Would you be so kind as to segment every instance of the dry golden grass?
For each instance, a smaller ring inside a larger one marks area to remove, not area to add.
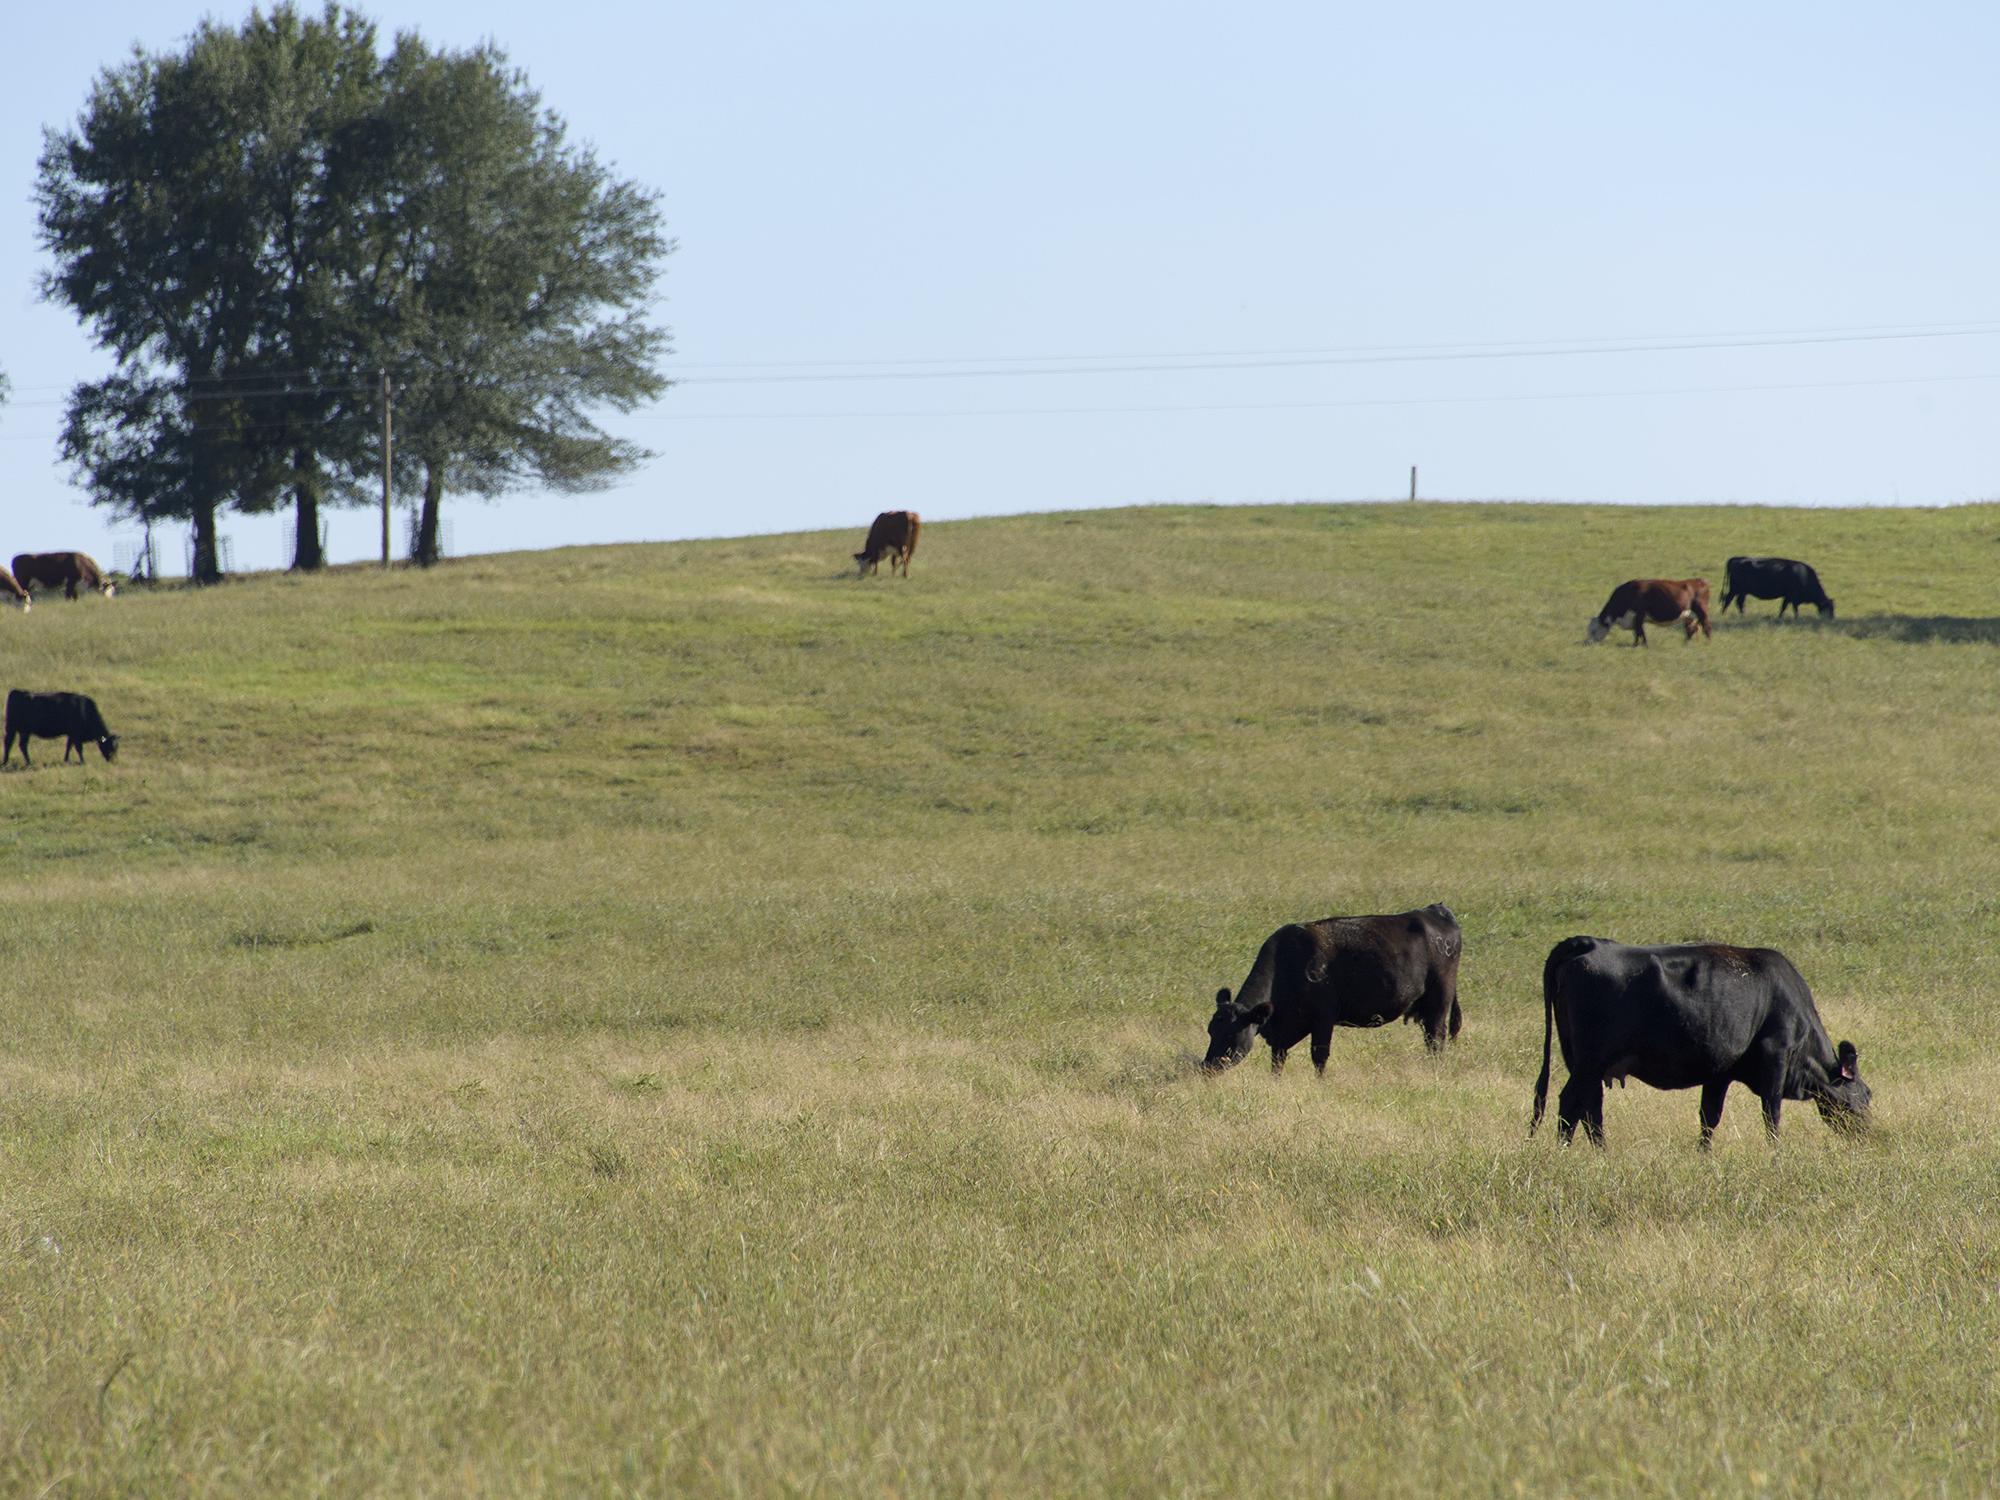
[[[2000,1485],[1995,996],[2000,797],[1981,750],[1994,741],[1993,510],[1882,514],[1417,507],[1143,511],[930,526],[910,582],[843,578],[844,534],[480,559],[425,577],[358,572],[48,608],[1,620],[19,685],[91,690],[126,743],[119,761],[0,775],[10,999],[0,1018],[0,1491],[14,1494],[1038,1493],[1981,1494]],[[1695,1152],[1695,1096],[1614,1091],[1604,1154],[1524,1135],[1541,1042],[1540,960],[1576,930],[1644,942],[1719,937],[1785,948],[1876,1088],[1879,1129],[1849,1143],[1794,1106],[1775,1152],[1740,1094],[1709,1157]],[[1442,899],[1465,925],[1465,1034],[1438,1059],[1406,1027],[1336,1035],[1330,1072],[1194,1074],[1208,1000],[1280,921]],[[1582,648],[1581,624],[1623,576],[1708,572],[1738,550],[1808,556],[1842,604],[1838,627],[1727,621],[1708,645]]]

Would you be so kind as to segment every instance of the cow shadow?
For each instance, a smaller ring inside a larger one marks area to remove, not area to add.
[[[1831,622],[1828,627],[1859,639],[1877,639],[1908,643],[1931,643],[2000,645],[2000,617],[1878,615]]]

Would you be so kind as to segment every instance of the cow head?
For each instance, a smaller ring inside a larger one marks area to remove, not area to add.
[[[107,763],[115,759],[119,741],[117,735],[105,734],[97,740],[97,744],[103,758]]]
[[[1871,1091],[1858,1073],[1858,1052],[1852,1041],[1842,1040],[1838,1045],[1835,1064],[1814,1096],[1815,1102],[1826,1122],[1837,1129],[1849,1131],[1867,1126],[1872,1098]]]
[[[858,566],[858,576],[865,576],[868,572],[871,559],[867,551],[852,554]]]
[[[107,581],[102,585],[102,593],[107,598],[115,597],[117,590],[117,586],[115,582]]]
[[[1595,644],[1601,642],[1609,635],[1611,626],[1609,621],[1605,616],[1601,615],[1590,620],[1586,626],[1585,644]]]
[[[1272,1007],[1268,1000],[1260,1006],[1240,1008],[1233,1002],[1230,990],[1226,987],[1218,989],[1215,1009],[1208,1026],[1210,1042],[1202,1067],[1212,1072],[1220,1072],[1240,1062],[1248,1053],[1272,1012]]]
[[[1823,618],[1831,619],[1835,617],[1835,608],[1834,601],[1822,593],[1821,597],[1816,603],[1816,608],[1819,614]]]

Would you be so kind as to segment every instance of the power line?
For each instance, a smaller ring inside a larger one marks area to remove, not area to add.
[[[2000,373],[1826,381],[1668,387],[1616,390],[1362,398],[1319,401],[1064,407],[1017,407],[968,409],[840,410],[734,413],[634,412],[635,419],[667,422],[1025,417],[1281,411],[1524,403],[1540,401],[1635,399],[1726,394],[1750,394],[2000,381]],[[61,434],[0,434],[0,442],[56,442]],[[280,422],[245,426],[245,432],[280,429],[292,424]],[[314,419],[329,426],[334,418]]]
[[[330,416],[307,417],[294,417],[242,424],[231,427],[229,436],[245,434],[292,430],[301,431],[313,428],[327,428],[341,425],[342,418]],[[60,439],[61,433],[52,433],[44,435],[0,433],[0,442],[17,441],[44,441],[53,443]]]
[[[1478,351],[1551,352],[1625,352],[1627,347],[1664,348],[1745,347],[1736,341],[1835,341],[1890,337],[1962,336],[2000,331],[2000,320],[1959,320],[1946,323],[1916,324],[1834,325],[1803,329],[1739,330],[1713,333],[1629,335],[1552,339],[1462,340],[1410,345],[1376,345],[1243,350],[1153,351],[1133,353],[910,357],[879,359],[840,359],[678,362],[676,370],[760,369],[791,370],[959,365],[1051,364],[1114,361],[1168,361],[1381,355],[1419,355],[1439,351],[1467,351],[1466,358]]]
[[[1220,350],[1134,354],[1091,354],[693,363],[674,365],[675,372],[726,369],[761,370],[774,373],[735,375],[673,374],[674,385],[704,385],[983,378],[1050,375],[1141,373],[1538,358],[1648,352],[1694,351],[1975,337],[2000,333],[2000,319],[1931,324],[1837,325],[1813,329],[1759,330],[1710,334],[1579,338],[1238,351]],[[288,395],[373,394],[375,385],[295,380],[316,371],[271,371],[193,382],[184,399],[229,400]],[[13,401],[19,407],[50,407],[68,404],[62,399]],[[22,391],[63,392],[69,387],[33,386]]]
[[[373,385],[283,383],[258,386],[212,387],[200,384],[190,389],[166,387],[161,390],[162,399],[188,403],[202,403],[224,401],[252,401],[279,397],[348,394],[373,394],[377,388]],[[8,402],[12,406],[27,408],[61,408],[70,404],[66,398]]]
[[[2000,324],[1946,331],[1819,335],[1668,342],[1636,342],[1588,347],[1538,347],[1446,352],[1333,353],[1294,357],[1107,364],[1084,367],[1044,365],[999,369],[870,370],[841,373],[803,373],[681,377],[675,383],[685,385],[865,382],[1033,376],[1060,376],[1342,366],[1562,357],[1611,354],[1802,346],[1988,335],[2000,331]]]
[[[633,414],[641,419],[682,422],[944,417],[1067,416],[1316,410],[1348,408],[1492,404],[1782,392],[1978,382],[2000,380],[2000,373],[1809,382],[1692,386],[1622,390],[1363,398],[1321,401],[1115,406],[872,411],[860,410],[729,413],[642,412]]]
[[[323,373],[320,369],[261,369],[246,374],[194,378],[192,384],[227,384],[233,381],[252,383],[280,382]],[[39,385],[16,388],[23,390],[38,392],[63,392],[72,389],[70,385]]]

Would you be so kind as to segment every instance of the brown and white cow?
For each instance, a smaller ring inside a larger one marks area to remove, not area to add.
[[[89,555],[76,551],[18,554],[12,560],[12,571],[20,586],[28,590],[40,584],[51,588],[62,584],[67,598],[73,600],[78,597],[78,585],[101,592],[107,597],[115,596],[116,588]]]
[[[29,592],[21,585],[12,572],[4,568],[0,568],[0,595],[17,603],[18,607],[25,612],[31,608],[31,598]]]
[[[1600,613],[1587,624],[1586,643],[1596,643],[1606,638],[1614,628],[1634,630],[1635,645],[1646,645],[1645,623],[1666,624],[1678,622],[1685,628],[1684,642],[1693,638],[1698,629],[1705,639],[1712,636],[1709,612],[1709,585],[1701,578],[1679,580],[1633,579],[1616,587]]]
[[[861,576],[876,571],[881,560],[888,558],[893,576],[900,561],[904,578],[908,576],[909,562],[918,540],[920,521],[917,512],[904,510],[879,513],[871,525],[863,550],[854,554]]]

